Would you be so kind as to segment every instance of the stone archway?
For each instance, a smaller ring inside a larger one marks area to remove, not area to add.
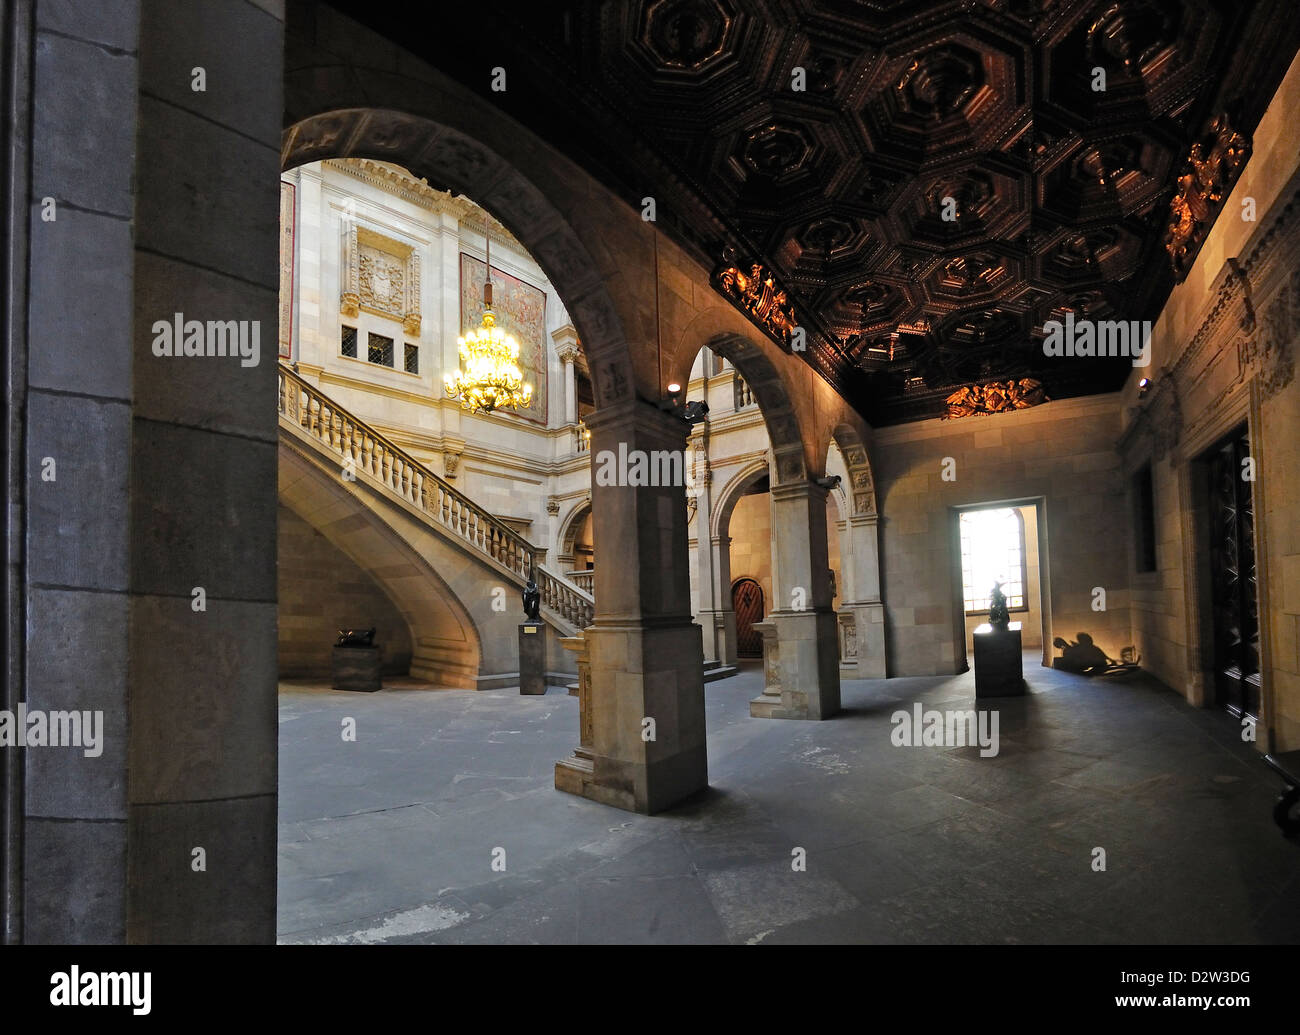
[[[569,570],[582,570],[576,567],[575,556],[575,547],[578,535],[587,519],[592,513],[592,499],[588,497],[576,503],[563,520],[556,540],[559,547],[557,559],[564,574]]]
[[[700,344],[730,361],[752,390],[768,432],[771,453],[772,543],[772,596],[768,618],[757,627],[765,638],[765,692],[751,703],[751,716],[774,718],[827,718],[840,710],[838,630],[832,605],[826,531],[826,485],[810,477],[803,431],[792,400],[795,393],[769,355],[744,334],[725,332],[710,336]],[[725,661],[735,642],[734,612],[729,601],[730,581],[720,577],[729,566],[711,514],[713,508],[706,474],[703,487],[697,489],[698,586],[711,588],[715,644],[721,636],[720,660]]]
[[[574,322],[591,371],[597,410],[587,418],[593,459],[606,450],[683,450],[687,425],[659,408],[658,380],[648,385],[624,334],[625,314],[640,315],[635,299],[614,296],[629,280],[627,267],[615,265],[610,243],[616,226],[642,235],[645,227],[623,203],[601,194],[593,180],[535,139],[527,139],[503,113],[429,69],[421,76],[385,75],[382,87],[361,89],[347,62],[319,52],[287,77],[282,162],[285,167],[329,158],[360,157],[392,162],[444,189],[467,194],[505,226],[544,269]],[[630,563],[595,573],[595,621],[584,632],[580,664],[588,667],[580,699],[582,744],[573,756],[556,764],[556,787],[620,807],[650,813],[661,809],[707,786],[702,663],[699,632],[690,617],[683,486],[592,486],[593,539]],[[648,743],[639,735],[643,716],[658,717],[657,738]],[[629,658],[646,659],[632,671]],[[601,203],[621,207],[599,212]]]
[[[770,461],[763,459],[751,462],[735,473],[716,495],[716,501],[710,508],[709,484],[700,493],[700,506],[706,513],[696,513],[697,555],[700,600],[699,620],[704,632],[706,659],[733,666],[738,658],[738,627],[732,597],[730,518],[738,502],[753,484],[769,474]]]
[[[843,652],[854,658],[854,673],[857,678],[886,678],[888,671],[886,652],[885,613],[880,591],[879,538],[876,492],[867,449],[858,430],[846,422],[832,428],[831,439],[844,464],[845,475],[840,487],[846,507],[844,548],[841,552],[841,565],[845,583],[841,590],[840,620],[845,626],[841,635],[851,638],[851,646]]]

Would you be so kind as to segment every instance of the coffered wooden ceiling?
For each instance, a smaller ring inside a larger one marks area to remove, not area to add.
[[[1175,282],[1162,242],[1178,175],[1210,119],[1223,113],[1248,141],[1300,42],[1300,14],[1291,0],[564,0],[523,5],[480,0],[474,4],[436,7],[437,31],[412,32],[408,9],[338,5],[496,102],[636,205],[648,194],[657,198],[658,224],[713,269],[726,253],[768,266],[809,335],[805,357],[876,426],[938,415],[954,387],[1009,377],[1038,377],[1052,399],[1115,390],[1132,369],[1128,359],[1044,358],[1042,325],[1071,307],[1078,318],[1154,320]],[[492,95],[487,68],[509,67],[510,90]],[[799,68],[806,72],[806,91],[792,89]],[[1093,90],[1097,68],[1105,73],[1105,90]]]

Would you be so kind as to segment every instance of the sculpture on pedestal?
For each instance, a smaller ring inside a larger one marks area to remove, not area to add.
[[[374,646],[373,641],[377,630],[373,627],[368,630],[361,631],[357,630],[338,630],[338,637],[335,646],[352,648],[369,647]]]
[[[1006,629],[1009,622],[1009,614],[1006,604],[1006,598],[1001,589],[1001,583],[997,582],[994,586],[990,594],[991,605],[989,615],[989,623],[996,629]]]
[[[522,592],[522,600],[525,614],[528,620],[535,622],[539,620],[540,598],[540,593],[531,573]]]

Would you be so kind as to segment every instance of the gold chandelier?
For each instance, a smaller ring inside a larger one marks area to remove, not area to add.
[[[521,347],[515,337],[495,325],[495,315],[492,308],[492,293],[489,240],[484,290],[484,309],[481,326],[459,337],[457,342],[462,367],[445,378],[446,393],[451,398],[461,400],[462,408],[471,411],[491,412],[499,408],[524,409],[530,404],[534,387],[524,382],[518,362]]]

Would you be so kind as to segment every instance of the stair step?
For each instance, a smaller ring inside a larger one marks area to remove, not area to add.
[[[727,678],[736,674],[740,670],[735,666],[725,666],[718,662],[706,662],[704,670],[704,682],[707,683]]]

